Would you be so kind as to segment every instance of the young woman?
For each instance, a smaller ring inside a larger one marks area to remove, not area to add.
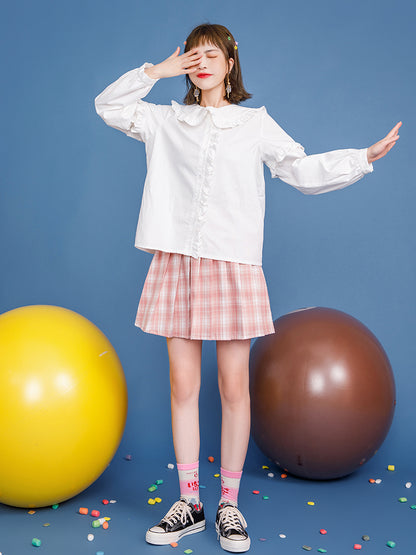
[[[105,123],[146,144],[147,170],[135,242],[135,247],[154,254],[142,292],[135,322],[144,332],[166,336],[170,368],[172,431],[180,485],[180,496],[159,524],[147,530],[146,541],[153,544],[168,544],[182,537],[205,529],[204,508],[199,496],[199,399],[202,340],[216,340],[219,386],[222,408],[221,453],[221,494],[216,517],[216,528],[221,547],[231,552],[245,552],[250,546],[246,520],[238,508],[238,492],[250,434],[249,355],[251,338],[274,333],[274,327],[262,265],[263,230],[265,207],[263,164],[269,166],[272,177],[278,177],[306,194],[318,194],[346,187],[373,170],[372,163],[386,154],[398,139],[399,122],[386,137],[368,148],[338,150],[307,156],[302,145],[294,141],[270,116],[265,108],[244,108],[238,104],[251,96],[243,86],[237,43],[229,30],[222,25],[204,24],[195,28],[186,39],[182,56],[179,47],[165,60],[155,65],[147,62],[123,75],[95,98],[96,110]],[[142,100],[158,80],[185,74],[188,88],[183,104],[157,105]]]

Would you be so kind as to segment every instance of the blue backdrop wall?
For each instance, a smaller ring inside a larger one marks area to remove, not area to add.
[[[2,109],[2,156],[0,218],[1,248],[0,312],[30,304],[53,304],[76,310],[100,327],[116,348],[125,369],[129,391],[129,412],[123,446],[138,455],[150,452],[164,460],[172,453],[167,352],[164,337],[146,334],[134,326],[135,313],[151,256],[134,248],[133,243],[146,169],[143,145],[106,126],[95,113],[93,98],[121,74],[147,61],[158,63],[172,53],[195,25],[208,21],[229,26],[238,41],[245,85],[254,96],[245,105],[256,107],[266,105],[270,114],[310,154],[341,148],[364,148],[383,138],[398,121],[403,121],[398,142],[388,155],[374,164],[374,172],[344,190],[317,196],[306,196],[279,180],[272,180],[267,167],[265,236],[263,263],[274,318],[306,306],[326,306],[343,310],[365,323],[381,341],[391,361],[397,383],[397,407],[395,419],[384,448],[414,462],[415,325],[415,241],[414,210],[416,198],[412,158],[415,76],[411,69],[415,52],[413,25],[416,9],[410,0],[393,3],[381,0],[270,2],[219,2],[100,0],[57,2],[41,0],[9,2],[3,9],[0,37],[4,59],[1,75]],[[201,401],[202,441],[208,452],[219,447],[220,406],[216,380],[215,342],[204,342]],[[182,102],[185,87],[183,77],[160,80],[147,97],[153,103]]]

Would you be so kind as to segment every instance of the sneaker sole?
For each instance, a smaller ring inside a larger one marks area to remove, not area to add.
[[[179,541],[182,537],[199,532],[205,530],[206,526],[205,520],[193,525],[192,525],[181,531],[171,532],[153,532],[149,529],[146,533],[146,542],[155,545],[166,545],[171,543]]]
[[[248,551],[250,547],[251,542],[249,537],[244,540],[232,540],[223,537],[219,535],[218,540],[219,538],[221,548],[225,550],[230,552],[237,553]]]

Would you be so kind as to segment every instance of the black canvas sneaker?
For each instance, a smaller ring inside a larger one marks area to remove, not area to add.
[[[250,539],[246,531],[247,523],[241,512],[240,512],[236,506],[230,503],[224,503],[219,505],[216,516],[216,525],[217,537],[220,541],[220,545],[224,550],[232,552],[246,552],[250,547]]]
[[[175,502],[159,524],[148,529],[146,533],[146,542],[156,545],[163,545],[178,541],[184,536],[191,534],[196,533],[205,529],[205,521],[203,504],[195,505],[182,498],[179,501]]]

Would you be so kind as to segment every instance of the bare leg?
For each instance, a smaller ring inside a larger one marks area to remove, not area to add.
[[[173,440],[178,470],[181,494],[181,499],[173,504],[159,524],[148,529],[146,533],[146,541],[151,544],[162,545],[179,541],[181,537],[203,531],[206,527],[203,506],[199,501],[199,483],[197,495],[195,486],[198,474],[194,475],[195,482],[188,483],[187,472],[196,472],[199,455],[200,440],[199,433],[199,416],[198,403],[199,399],[202,341],[179,338],[167,338],[167,343],[170,367],[172,427]],[[192,493],[188,499],[188,493]],[[184,465],[183,469],[178,467]]]
[[[249,383],[249,359],[251,339],[244,340],[217,341],[218,382],[221,397],[222,409],[221,456],[221,466],[227,470],[236,472],[240,472],[243,468],[248,446],[250,431],[250,406]]]
[[[170,367],[171,399],[172,430],[174,447],[177,463],[192,463],[198,461],[200,444],[199,425],[199,395],[201,379],[201,364],[202,340],[193,340],[174,337],[176,338],[167,338],[167,343]]]

